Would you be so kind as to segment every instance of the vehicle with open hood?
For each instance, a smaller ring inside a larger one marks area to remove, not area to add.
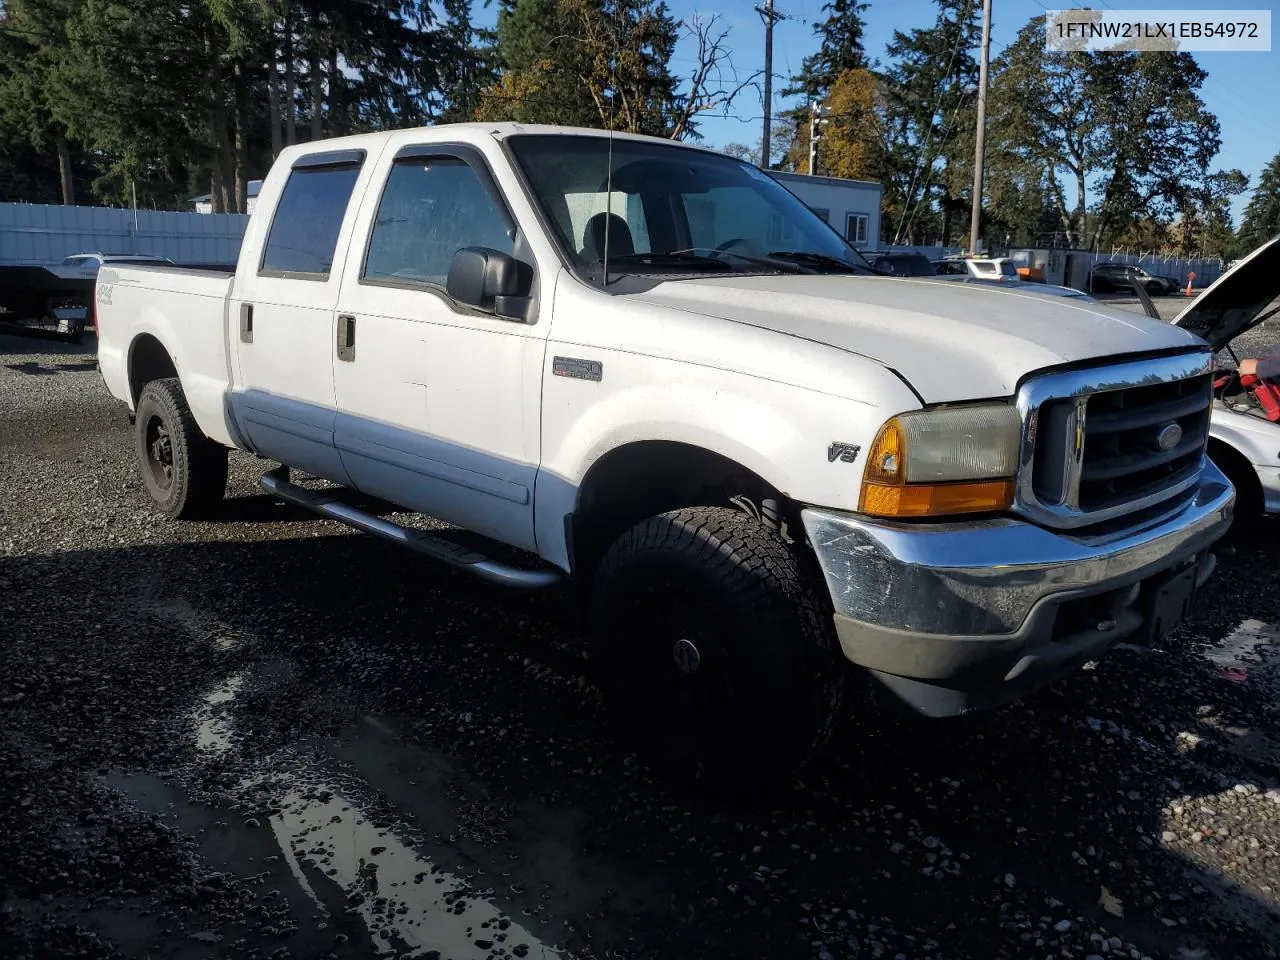
[[[719,153],[665,140],[588,130],[508,124],[456,124],[312,142],[284,149],[264,182],[234,272],[104,264],[97,281],[100,370],[109,390],[131,411],[141,483],[163,514],[183,518],[214,509],[224,494],[229,447],[278,463],[260,481],[273,494],[497,585],[537,590],[573,578],[591,600],[591,668],[614,711],[646,753],[687,776],[769,781],[811,758],[867,675],[916,710],[939,718],[1008,704],[1097,658],[1119,641],[1150,642],[1172,630],[1215,565],[1210,548],[1230,523],[1233,489],[1205,454],[1212,397],[1212,352],[1199,337],[1177,327],[1068,298],[1017,294],[987,285],[877,275],[856,249],[762,170]],[[466,541],[357,509],[316,477],[472,531]]]
[[[1242,337],[1280,314],[1280,238],[1276,238],[1234,263],[1231,269],[1205,290],[1174,319],[1173,323],[1204,338],[1215,351],[1231,360],[1231,366],[1222,365],[1215,380],[1209,454],[1232,481],[1237,491],[1237,514],[1242,524],[1263,513],[1280,514],[1280,386],[1238,375],[1240,359],[1234,344]]]

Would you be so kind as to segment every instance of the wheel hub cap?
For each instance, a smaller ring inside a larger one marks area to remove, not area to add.
[[[687,639],[680,639],[675,644],[673,650],[673,658],[676,665],[681,672],[688,675],[696,673],[700,665],[700,654],[696,646]]]
[[[146,450],[151,463],[151,471],[156,483],[162,488],[167,488],[172,481],[173,473],[173,452],[172,439],[163,422],[155,417],[148,426]]]

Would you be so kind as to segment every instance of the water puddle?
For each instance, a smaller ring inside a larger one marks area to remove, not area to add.
[[[1271,678],[1276,674],[1277,663],[1272,658],[1280,653],[1280,630],[1268,623],[1254,619],[1246,619],[1220,642],[1203,650],[1204,657],[1223,670],[1245,675],[1261,672]]]
[[[281,812],[271,818],[271,828],[295,878],[315,903],[323,908],[326,900],[325,882],[336,885],[347,905],[361,917],[381,955],[412,957],[446,956],[457,959],[499,956],[548,958],[562,956],[521,925],[514,922],[464,879],[441,869],[389,829],[376,827],[337,788],[315,783],[306,792],[294,791],[283,797]]]
[[[1257,700],[1264,706],[1280,706],[1280,629],[1259,619],[1245,619],[1219,643],[1203,650],[1203,656],[1219,670],[1223,678],[1232,682],[1250,685]],[[1203,730],[1221,741],[1222,749],[1240,759],[1273,772],[1280,772],[1280,732],[1261,726],[1243,726],[1225,723],[1214,715],[1202,717],[1200,723]],[[1200,739],[1195,733],[1183,733],[1183,740]]]
[[[274,847],[288,872],[280,869],[279,881],[297,888],[290,898],[318,919],[345,916],[362,922],[378,955],[411,958],[554,958],[562,954],[506,915],[490,898],[524,893],[517,884],[510,890],[484,886],[484,870],[476,868],[477,883],[440,866],[422,851],[429,844],[419,828],[407,826],[402,816],[386,816],[387,802],[344,762],[325,752],[324,742],[298,743],[245,766],[237,785],[224,793],[225,800],[251,798],[259,805],[269,795],[269,815],[239,819],[221,814],[201,813],[183,796],[182,771],[162,782],[143,775],[107,775],[104,785],[130,798],[135,805],[191,833],[215,830],[218,847],[242,875],[256,872]],[[211,763],[225,764],[243,733],[236,729],[234,710],[248,683],[259,684],[262,675],[240,670],[208,690],[190,713],[199,767]],[[422,788],[444,790],[438,782]]]
[[[245,678],[244,671],[231,676],[208,692],[193,712],[193,718],[197,721],[195,734],[197,750],[205,757],[222,756],[233,747],[234,735],[229,706],[242,688]]]

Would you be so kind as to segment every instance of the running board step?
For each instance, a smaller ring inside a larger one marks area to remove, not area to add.
[[[558,583],[563,578],[560,571],[523,569],[498,562],[482,554],[425,531],[405,527],[343,503],[323,491],[315,491],[296,485],[289,480],[288,469],[283,467],[264,474],[258,483],[264,490],[281,499],[394,543],[487,581],[509,587],[521,589],[541,589]]]

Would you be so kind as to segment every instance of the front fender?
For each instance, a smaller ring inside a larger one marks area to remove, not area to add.
[[[564,517],[577,509],[582,481],[593,465],[612,450],[641,441],[680,442],[720,455],[753,472],[792,500],[839,510],[856,510],[861,485],[862,457],[830,456],[832,443],[865,451],[887,417],[919,405],[903,385],[889,374],[894,388],[880,394],[883,404],[858,401],[751,376],[679,362],[618,352],[603,356],[607,379],[591,384],[552,375],[544,376],[543,457],[536,493],[539,551],[549,561],[566,566]]]

